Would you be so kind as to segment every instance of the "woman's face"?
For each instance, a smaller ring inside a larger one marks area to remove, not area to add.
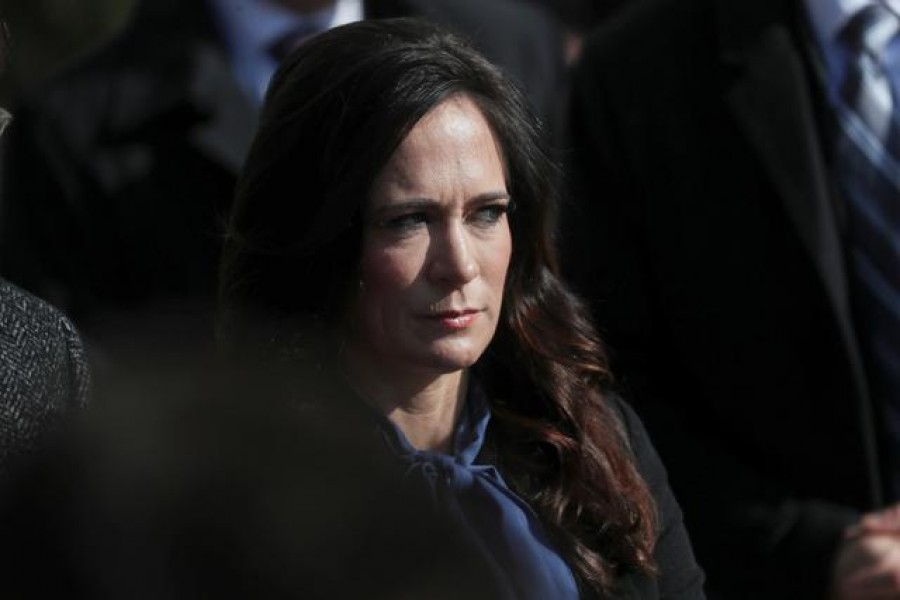
[[[361,263],[361,286],[350,343],[356,357],[383,368],[443,374],[469,367],[480,357],[494,335],[500,315],[504,285],[512,248],[507,213],[509,199],[506,188],[503,163],[489,125],[473,101],[464,96],[453,96],[435,107],[413,127],[374,183],[373,192],[366,212]]]

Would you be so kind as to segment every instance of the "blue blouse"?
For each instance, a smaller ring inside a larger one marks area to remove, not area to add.
[[[525,599],[575,599],[579,597],[576,581],[569,567],[550,543],[538,517],[531,507],[509,489],[494,466],[474,463],[483,445],[491,413],[484,393],[476,383],[471,381],[462,415],[454,435],[453,451],[450,455],[415,449],[400,430],[387,419],[383,419],[382,429],[389,446],[401,459],[409,464],[408,476],[422,479],[430,490],[437,508],[460,527],[462,532],[480,548],[496,574],[498,582],[508,598]]]

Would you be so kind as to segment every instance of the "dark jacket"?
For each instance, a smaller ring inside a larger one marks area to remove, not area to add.
[[[774,0],[652,0],[636,5],[589,39],[573,87],[572,129],[577,188],[565,235],[569,266],[581,292],[590,300],[613,353],[614,364],[667,465],[701,563],[707,571],[711,598],[823,598],[834,553],[844,527],[883,502],[883,455],[879,450],[879,413],[868,392],[848,298],[839,199],[833,194],[826,157],[830,125],[801,2]]]
[[[58,426],[65,416],[87,405],[89,374],[83,347],[74,326],[54,308],[0,279],[0,472],[5,471],[13,461],[32,450],[42,436]]]
[[[630,407],[620,401],[616,401],[638,470],[648,486],[657,506],[659,536],[655,545],[654,558],[659,570],[659,578],[633,574],[625,576],[621,583],[621,592],[616,596],[621,598],[698,600],[704,598],[704,574],[696,562],[679,505],[669,485],[667,473],[642,423]]]

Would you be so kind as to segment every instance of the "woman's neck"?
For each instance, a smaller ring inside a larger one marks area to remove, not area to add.
[[[417,449],[448,453],[452,450],[453,436],[458,418],[464,404],[469,372],[463,370],[445,374],[413,376],[407,372],[405,377],[390,377],[374,365],[362,364],[351,359],[347,364],[350,381],[364,401],[383,414],[400,429],[413,447]]]

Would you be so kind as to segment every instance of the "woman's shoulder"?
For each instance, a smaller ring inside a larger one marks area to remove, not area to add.
[[[619,419],[619,425],[624,439],[634,457],[635,465],[654,499],[657,510],[657,537],[654,552],[654,558],[659,570],[659,576],[655,582],[659,598],[690,600],[705,598],[703,588],[705,577],[695,559],[680,507],[669,485],[666,469],[638,415],[622,397],[615,393],[607,393],[607,401]],[[625,587],[644,588],[647,582],[627,581]],[[648,597],[643,592],[634,597]]]
[[[53,306],[0,278],[0,329],[4,334],[0,339],[0,391],[5,399],[17,402],[31,402],[41,404],[35,409],[43,414],[49,411],[81,408],[86,405],[90,378],[87,359],[81,339],[73,323]]]

